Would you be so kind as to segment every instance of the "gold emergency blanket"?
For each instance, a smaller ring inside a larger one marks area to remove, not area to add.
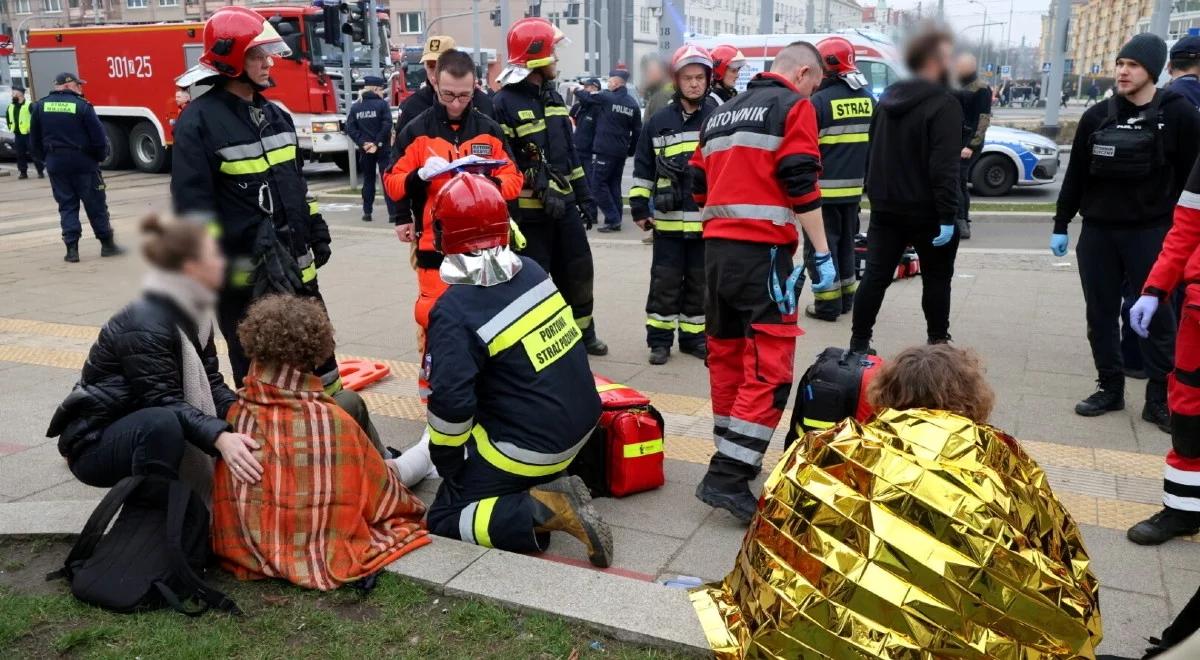
[[[709,641],[719,658],[976,658],[980,659],[1093,658],[1102,636],[1096,581],[1078,527],[1050,490],[1044,472],[1002,431],[949,413],[923,410],[885,410],[865,426],[848,419],[834,428],[799,439],[775,468],[764,486],[763,501],[747,532],[733,570],[722,583],[698,588],[691,597]]]

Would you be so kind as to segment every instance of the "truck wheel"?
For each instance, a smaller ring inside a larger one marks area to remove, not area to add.
[[[981,196],[999,196],[1006,195],[1016,183],[1017,173],[1011,161],[1005,156],[998,154],[990,154],[982,157],[975,165],[972,170],[970,179],[974,193]]]
[[[135,167],[140,171],[150,173],[160,173],[166,171],[169,162],[167,150],[160,140],[156,128],[149,122],[144,121],[137,124],[129,134],[129,153]]]
[[[128,143],[128,135],[123,127],[118,123],[106,120],[101,121],[109,143],[109,153],[107,158],[100,163],[101,169],[112,170],[125,169],[130,166],[130,159]]]

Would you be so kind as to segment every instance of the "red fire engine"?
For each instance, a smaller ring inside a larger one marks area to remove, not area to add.
[[[113,152],[103,166],[112,170],[132,165],[145,172],[163,172],[169,167],[169,147],[172,142],[172,125],[180,110],[175,100],[175,78],[197,63],[202,50],[203,22],[31,29],[27,45],[29,80],[36,99],[50,92],[55,74],[71,70],[87,82],[85,92],[103,122]],[[342,58],[341,48],[323,42],[325,23],[319,6],[254,7],[273,24],[293,52],[286,58],[277,58],[271,75],[275,83],[264,95],[292,114],[301,148],[311,159],[332,161],[346,167],[348,141],[342,132],[343,110],[338,92]],[[365,66],[371,46],[355,42],[352,60],[355,67]],[[381,60],[387,63],[387,19],[380,21]]]

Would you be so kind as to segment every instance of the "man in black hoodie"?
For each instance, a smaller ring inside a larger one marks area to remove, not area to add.
[[[906,247],[913,244],[920,256],[923,279],[922,306],[926,317],[928,342],[941,344],[949,340],[950,289],[957,247],[958,181],[961,144],[962,110],[957,98],[948,90],[953,38],[947,33],[931,30],[914,38],[906,49],[904,62],[916,77],[895,83],[886,89],[872,119],[865,191],[871,205],[866,268],[855,300],[850,349],[862,352],[868,351],[874,325],[885,294]]]
[[[1078,212],[1083,218],[1076,254],[1086,308],[1088,337],[1098,375],[1098,390],[1075,406],[1076,414],[1093,417],[1124,408],[1124,373],[1119,330],[1123,290],[1140,292],[1171,225],[1173,211],[1200,148],[1200,113],[1186,98],[1169,89],[1156,91],[1155,82],[1167,59],[1166,43],[1153,34],[1145,33],[1134,36],[1119,52],[1116,61],[1116,93],[1110,100],[1087,109],[1080,119],[1058,201],[1050,247],[1054,256],[1066,256],[1068,245],[1067,225]],[[1139,340],[1147,381],[1142,418],[1170,432],[1165,383],[1172,369],[1176,320],[1170,306],[1164,306],[1149,327],[1149,338]]]

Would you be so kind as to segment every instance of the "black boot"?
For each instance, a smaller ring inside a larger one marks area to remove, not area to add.
[[[927,338],[927,344],[930,345],[948,344],[952,341],[952,337],[948,333],[944,335],[937,337],[931,337],[933,336]]]
[[[608,345],[593,334],[584,338],[584,344],[586,351],[589,355],[598,356],[604,356],[608,354],[609,350]]]
[[[63,260],[70,263],[78,263],[79,261],[78,242],[66,243],[66,253]]]
[[[29,177],[27,172],[20,172],[17,178],[20,179],[28,179]]]
[[[364,222],[372,222],[373,218],[371,213],[364,213],[360,219]]]
[[[105,257],[117,256],[122,254],[126,251],[115,243],[113,236],[109,236],[100,240],[102,246],[100,256]]]
[[[1127,531],[1127,538],[1131,541],[1140,545],[1157,545],[1179,536],[1189,536],[1200,532],[1200,513],[1180,510],[1165,506],[1163,509],[1146,520],[1139,522]]]
[[[1125,405],[1123,385],[1115,382],[1107,384],[1100,382],[1097,391],[1076,405],[1075,410],[1076,414],[1088,417],[1098,416],[1113,411],[1123,410]]]
[[[837,315],[822,314],[818,311],[815,305],[808,305],[805,309],[805,315],[810,318],[828,322],[835,322],[839,319]]]
[[[666,364],[669,359],[671,351],[670,347],[662,346],[656,346],[650,348],[650,354],[648,360],[649,364],[658,366]]]
[[[1145,403],[1141,416],[1143,420],[1153,423],[1162,431],[1167,434],[1171,434],[1170,415],[1167,403],[1166,383],[1158,381],[1148,381],[1146,386]]]
[[[707,344],[702,342],[694,345],[680,345],[680,351],[702,360],[707,360]]]
[[[758,501],[750,491],[747,484],[742,484],[738,487],[731,489],[718,488],[709,484],[707,476],[697,487],[695,494],[699,500],[714,508],[724,509],[743,523],[749,523],[757,511]]]

